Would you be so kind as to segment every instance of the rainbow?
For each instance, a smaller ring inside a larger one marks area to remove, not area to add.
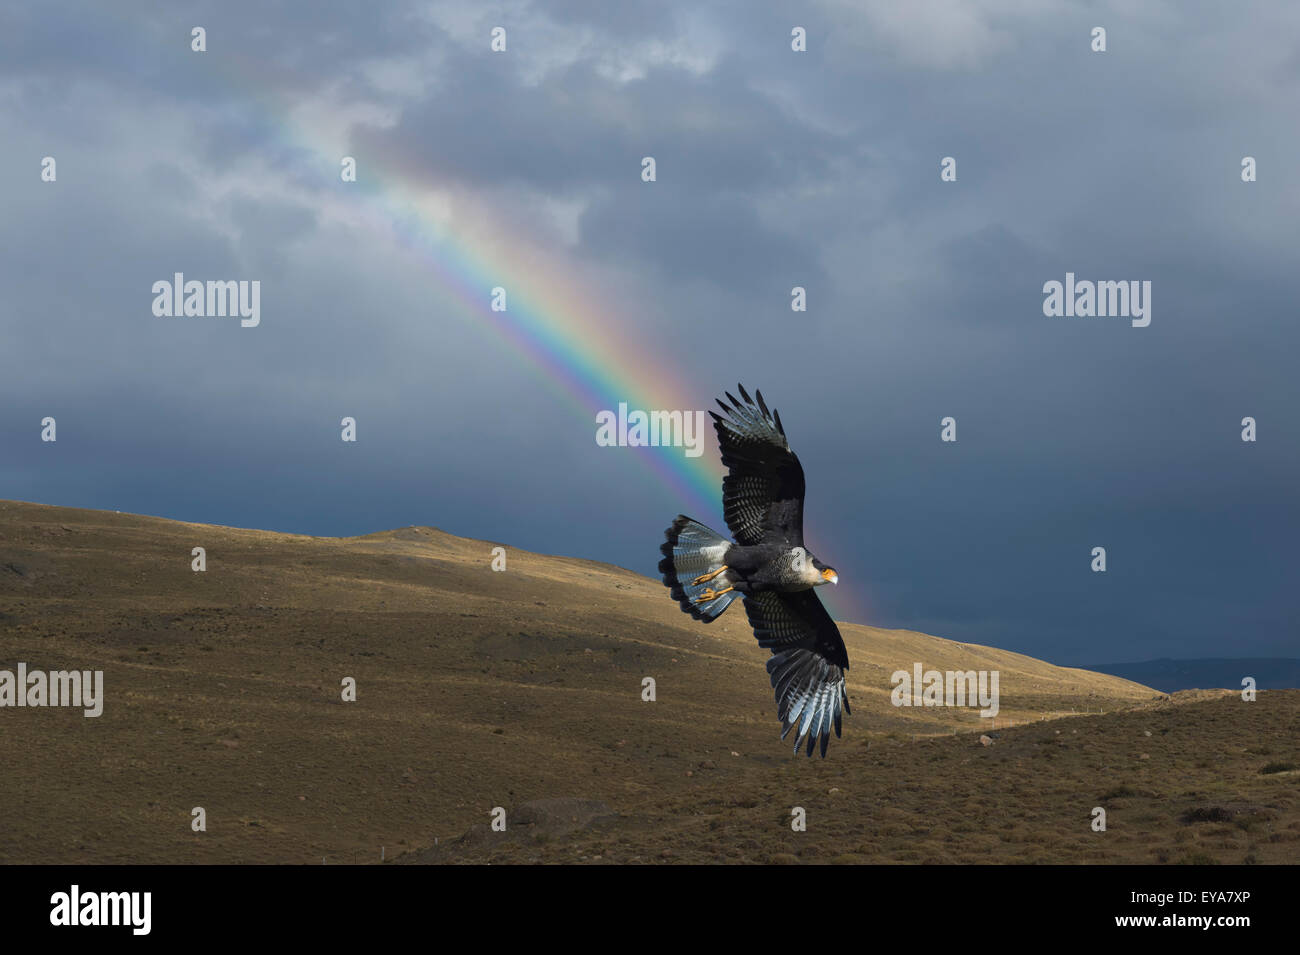
[[[312,197],[319,211],[353,222],[359,221],[409,255],[433,275],[446,304],[454,301],[464,316],[489,329],[538,372],[539,381],[583,416],[595,435],[596,413],[626,401],[631,408],[654,409],[692,408],[694,389],[682,381],[673,361],[654,344],[637,340],[629,322],[613,319],[620,309],[599,299],[597,289],[574,280],[572,264],[562,262],[512,224],[504,224],[500,211],[423,182],[427,172],[416,158],[390,155],[358,156],[358,182],[344,184],[339,179],[341,157],[350,153],[346,143],[328,142],[270,94],[272,76],[267,65],[226,50],[220,71],[249,95],[283,153],[301,164],[300,181],[318,180],[323,186]],[[687,457],[680,448],[643,447],[638,458],[681,500],[678,509],[721,528],[720,491],[723,469],[715,454]],[[849,593],[819,590],[832,614],[842,619],[851,607],[857,619],[866,619]],[[492,288],[507,288],[508,310],[494,312],[490,306]]]

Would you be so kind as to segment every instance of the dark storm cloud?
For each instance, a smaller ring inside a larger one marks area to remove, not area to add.
[[[824,176],[836,139],[810,129],[746,87],[743,78],[725,62],[701,77],[663,66],[653,67],[645,78],[621,82],[601,74],[593,64],[581,61],[562,68],[535,85],[525,85],[516,66],[503,57],[460,49],[445,60],[446,92],[405,110],[396,128],[358,132],[358,148],[416,152],[426,158],[430,179],[454,178],[470,184],[518,181],[553,191],[639,183],[643,155],[664,161],[664,179],[699,192],[788,187]]]
[[[611,288],[609,322],[634,322],[650,369],[672,358],[698,406],[739,379],[761,388],[780,411],[809,475],[809,532],[879,625],[908,627],[1074,663],[1173,656],[1294,655],[1300,619],[1294,584],[1300,432],[1296,422],[1294,227],[1300,191],[1287,177],[1300,148],[1288,110],[1299,90],[1293,11],[1198,4],[1100,12],[996,0],[934,6],[865,3],[670,5],[574,3],[527,6],[224,4],[103,9],[57,2],[14,12],[0,38],[0,110],[8,135],[0,163],[0,273],[7,290],[0,369],[0,496],[323,534],[357,533],[414,523],[653,571],[660,530],[683,503],[648,471],[637,452],[595,446],[594,425],[478,317],[457,306],[427,261],[328,213],[338,169],[287,132],[289,111],[337,123],[318,138],[474,196],[508,215],[561,199],[575,208],[572,277],[600,272]],[[264,323],[257,329],[153,318],[149,285],[180,270],[198,279],[262,279]],[[1151,280],[1153,323],[1044,317],[1042,284],[1072,271],[1081,278]],[[1091,54],[1087,34],[1099,16],[1110,27],[1110,53]],[[42,415],[59,416],[59,444],[33,442]],[[510,53],[489,53],[487,28],[509,28]],[[38,182],[40,156],[59,157],[58,185]],[[190,26],[208,27],[209,54],[188,52]],[[337,440],[342,415],[359,418],[358,445]],[[1241,156],[1259,158],[1260,182],[1240,182]],[[1259,443],[1238,440],[1243,415],[1259,420]],[[809,52],[788,51],[794,24],[808,28]],[[809,312],[790,312],[791,286],[808,288]],[[1095,545],[1108,547],[1108,573],[1087,569]],[[958,442],[939,442],[939,419],[957,418]],[[640,182],[643,155],[657,158],[659,182]],[[942,157],[958,159],[958,182],[939,182]]]
[[[443,93],[406,110],[391,129],[357,128],[352,144],[360,154],[419,156],[429,182],[452,180],[478,190],[520,184],[551,196],[580,196],[591,202],[580,220],[583,254],[642,267],[654,266],[678,281],[704,276],[736,290],[751,288],[776,268],[810,281],[818,277],[814,248],[781,228],[764,222],[754,211],[754,197],[817,183],[824,178],[838,144],[833,137],[805,126],[744,85],[744,78],[724,63],[702,77],[658,66],[645,78],[622,83],[600,74],[592,63],[577,62],[534,85],[524,85],[508,60],[462,49],[444,63],[449,81]],[[641,182],[642,160],[646,155],[655,159],[657,182]]]

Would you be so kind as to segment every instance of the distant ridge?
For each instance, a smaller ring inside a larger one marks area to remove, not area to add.
[[[1182,660],[1164,658],[1145,662],[1092,665],[1085,669],[1121,677],[1168,693],[1191,689],[1241,689],[1243,677],[1254,677],[1257,689],[1264,690],[1300,688],[1300,659],[1282,658],[1213,658]]]

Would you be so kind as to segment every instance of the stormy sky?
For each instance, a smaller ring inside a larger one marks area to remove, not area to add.
[[[320,535],[351,535],[418,523],[533,550],[601,559],[653,575],[663,528],[690,503],[635,450],[597,446],[594,414],[629,398],[614,385],[583,406],[552,369],[516,347],[488,312],[488,288],[543,277],[572,292],[549,300],[546,313],[578,339],[591,316],[668,408],[701,409],[738,381],[761,388],[780,413],[807,473],[809,538],[842,578],[831,609],[853,619],[1021,651],[1065,665],[1171,657],[1295,655],[1300,641],[1296,224],[1300,210],[1300,8],[1268,3],[1073,3],[1019,0],[597,3],[46,3],[9,6],[0,21],[0,331],[0,497]],[[155,317],[151,285],[178,272],[197,280],[259,280],[262,323]],[[1045,317],[1043,284],[1077,278],[1151,282],[1151,320]],[[434,245],[412,248],[412,221],[452,250],[471,235],[487,266],[477,312]],[[358,183],[339,181],[343,155],[358,159]],[[358,419],[358,442],[340,441],[342,416]],[[790,310],[791,287],[807,288],[807,312]],[[642,156],[656,157],[657,182],[642,182]],[[40,441],[44,417],[57,419],[57,442]],[[957,181],[940,181],[942,158],[956,159]],[[957,420],[957,441],[939,440],[945,416]],[[1106,573],[1092,572],[1093,547],[1106,548]],[[805,28],[807,51],[791,50],[792,27]],[[1240,440],[1245,416],[1257,421],[1257,441]],[[41,181],[45,156],[56,158],[57,180]],[[206,52],[191,50],[193,27],[206,30]],[[1257,182],[1241,181],[1246,156],[1256,159]],[[506,52],[490,49],[496,26],[506,29]],[[1096,26],[1106,28],[1106,52],[1092,50]],[[719,501],[698,518],[721,527]]]

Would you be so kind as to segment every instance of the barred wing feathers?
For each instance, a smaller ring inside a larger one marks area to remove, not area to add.
[[[802,525],[805,484],[803,469],[796,455],[790,449],[778,414],[768,409],[759,391],[754,399],[739,385],[742,401],[727,393],[731,406],[718,401],[726,417],[711,411],[719,441],[722,463],[730,470],[723,482],[724,518],[736,541],[744,546],[780,540],[791,546],[803,545]]]
[[[844,674],[849,667],[846,649],[837,627],[812,590],[790,593],[768,591],[745,595],[744,604],[750,623],[761,646],[773,650],[767,665],[777,704],[783,739],[796,727],[795,751],[806,736],[808,757],[819,744],[821,756],[825,757],[831,729],[840,737],[842,714],[850,714]]]

